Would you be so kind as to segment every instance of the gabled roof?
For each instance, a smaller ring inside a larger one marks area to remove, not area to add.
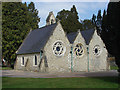
[[[95,30],[93,29],[87,29],[89,30],[85,30],[81,31],[81,34],[85,40],[86,44],[88,45],[89,44],[91,39],[93,35]]]
[[[94,33],[94,29],[87,29],[89,30],[85,30],[81,31],[81,34],[85,40],[86,44],[88,45]],[[78,34],[78,32],[74,32],[67,34],[68,39],[71,44],[73,43],[75,39]]]
[[[67,36],[68,39],[71,44],[73,43],[75,39],[78,34],[78,32],[71,32],[73,33],[68,33]]]
[[[32,53],[40,52],[41,49],[44,48],[45,45],[51,35],[53,31],[57,25],[57,23],[50,25],[37,29],[34,30],[30,32],[23,42],[19,49],[18,50],[17,54],[21,54]]]

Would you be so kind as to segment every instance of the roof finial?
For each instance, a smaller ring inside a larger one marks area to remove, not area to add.
[[[53,13],[53,11],[52,11],[50,12],[49,13],[49,14],[46,20],[46,25],[50,25],[56,23],[56,21],[55,17]]]
[[[53,11],[52,11],[50,12],[49,13],[49,14],[53,14]]]
[[[95,25],[94,30],[97,30],[96,26]]]
[[[80,29],[78,29],[78,33],[80,33]]]

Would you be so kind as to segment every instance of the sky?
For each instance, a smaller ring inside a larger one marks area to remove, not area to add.
[[[35,7],[38,11],[39,12],[38,15],[40,18],[39,28],[40,27],[45,26],[46,24],[46,19],[50,11],[53,11],[55,18],[57,14],[57,13],[64,9],[66,10],[70,10],[71,9],[73,5],[75,5],[78,13],[79,19],[79,20],[90,19],[91,19],[93,14],[97,15],[99,9],[100,11],[101,9],[101,12],[102,14],[104,9],[107,10],[108,0],[85,0],[83,1],[85,2],[81,2],[84,0],[79,1],[80,0],[75,1],[77,0],[74,0],[74,3],[73,0],[70,0],[69,2],[65,0],[64,1],[62,0],[59,2],[54,2],[54,0],[48,0],[50,1],[46,0],[43,1],[41,0],[39,2],[34,0],[33,1],[35,5]],[[23,0],[22,2],[25,3],[23,2],[27,2],[29,4],[30,1]]]

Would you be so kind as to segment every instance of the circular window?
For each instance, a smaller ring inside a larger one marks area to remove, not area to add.
[[[100,47],[101,46],[97,45],[93,48],[93,53],[94,55],[99,56],[100,54]]]
[[[62,56],[60,55],[64,54],[65,48],[63,45],[64,44],[60,41],[56,42],[55,42],[53,46],[53,53],[58,56]]]
[[[78,56],[82,56],[84,52],[83,47],[83,45],[81,44],[77,44],[75,47],[74,51],[77,57]]]

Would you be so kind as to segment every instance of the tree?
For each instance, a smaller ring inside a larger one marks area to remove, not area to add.
[[[99,10],[97,16],[97,20],[100,21],[102,20],[101,11],[102,10]]]
[[[29,21],[29,23],[32,29],[35,29],[39,27],[38,24],[40,22],[40,18],[38,17],[38,13],[37,8],[36,10],[33,2],[32,2],[28,5],[29,17],[31,17]]]
[[[77,11],[75,5],[73,5],[73,8],[72,6],[71,11],[75,19],[76,17],[77,21],[79,19]]]
[[[62,11],[58,12],[56,18],[60,20],[61,23],[63,28],[67,33],[71,32],[75,32],[79,29],[83,30],[82,29],[82,25],[79,21],[78,18],[79,20],[78,15],[75,5],[74,4],[70,11],[68,10],[63,9]]]
[[[101,10],[99,10],[97,16],[96,26],[98,35],[100,35],[102,30],[101,25],[102,25],[102,21]]]
[[[107,15],[105,10],[104,9],[102,21],[102,27],[101,25],[102,30],[101,33],[101,37],[103,41],[106,45],[107,47],[108,45],[107,46],[108,42],[107,44],[108,37],[108,34],[105,34],[109,32],[108,31],[106,27],[107,27]]]
[[[103,18],[102,23],[103,21],[102,27],[103,31],[102,29],[102,35],[101,35],[103,40],[106,45],[106,47],[109,53],[113,55],[114,56],[115,56],[116,65],[117,64],[119,69],[118,70],[120,73],[120,57],[119,53],[120,49],[120,39],[119,41],[120,37],[120,27],[119,23],[120,17],[119,10],[120,12],[120,2],[109,2],[107,10],[107,14],[106,15],[104,11]]]
[[[104,27],[104,30],[107,24],[107,18],[106,14],[107,16],[105,9],[103,13],[102,24],[102,30]]]
[[[38,27],[38,22],[40,21],[37,21],[38,17],[36,13],[36,17],[34,16],[33,18],[33,14],[31,14],[32,12],[28,10],[28,9],[27,5],[20,2],[3,2],[2,5],[2,58],[3,56],[6,61],[7,59],[9,63],[14,62],[16,58],[16,54],[15,53],[21,44],[23,40],[26,36],[32,27],[32,29],[34,29]],[[37,19],[34,19],[35,18],[37,17]],[[31,25],[33,24],[34,26]],[[33,20],[35,21],[32,21]]]
[[[94,24],[92,24],[92,21],[88,19],[86,19],[82,21],[82,26],[83,30],[94,28]]]
[[[102,27],[101,25],[102,29],[101,36],[103,40],[104,41],[108,39],[106,39],[107,37],[106,36],[108,35],[104,35],[107,33],[107,28],[106,30],[107,24],[107,15],[105,10],[104,9],[102,21]]]
[[[93,14],[92,19],[92,23],[95,27],[96,23],[96,16],[97,15]]]

